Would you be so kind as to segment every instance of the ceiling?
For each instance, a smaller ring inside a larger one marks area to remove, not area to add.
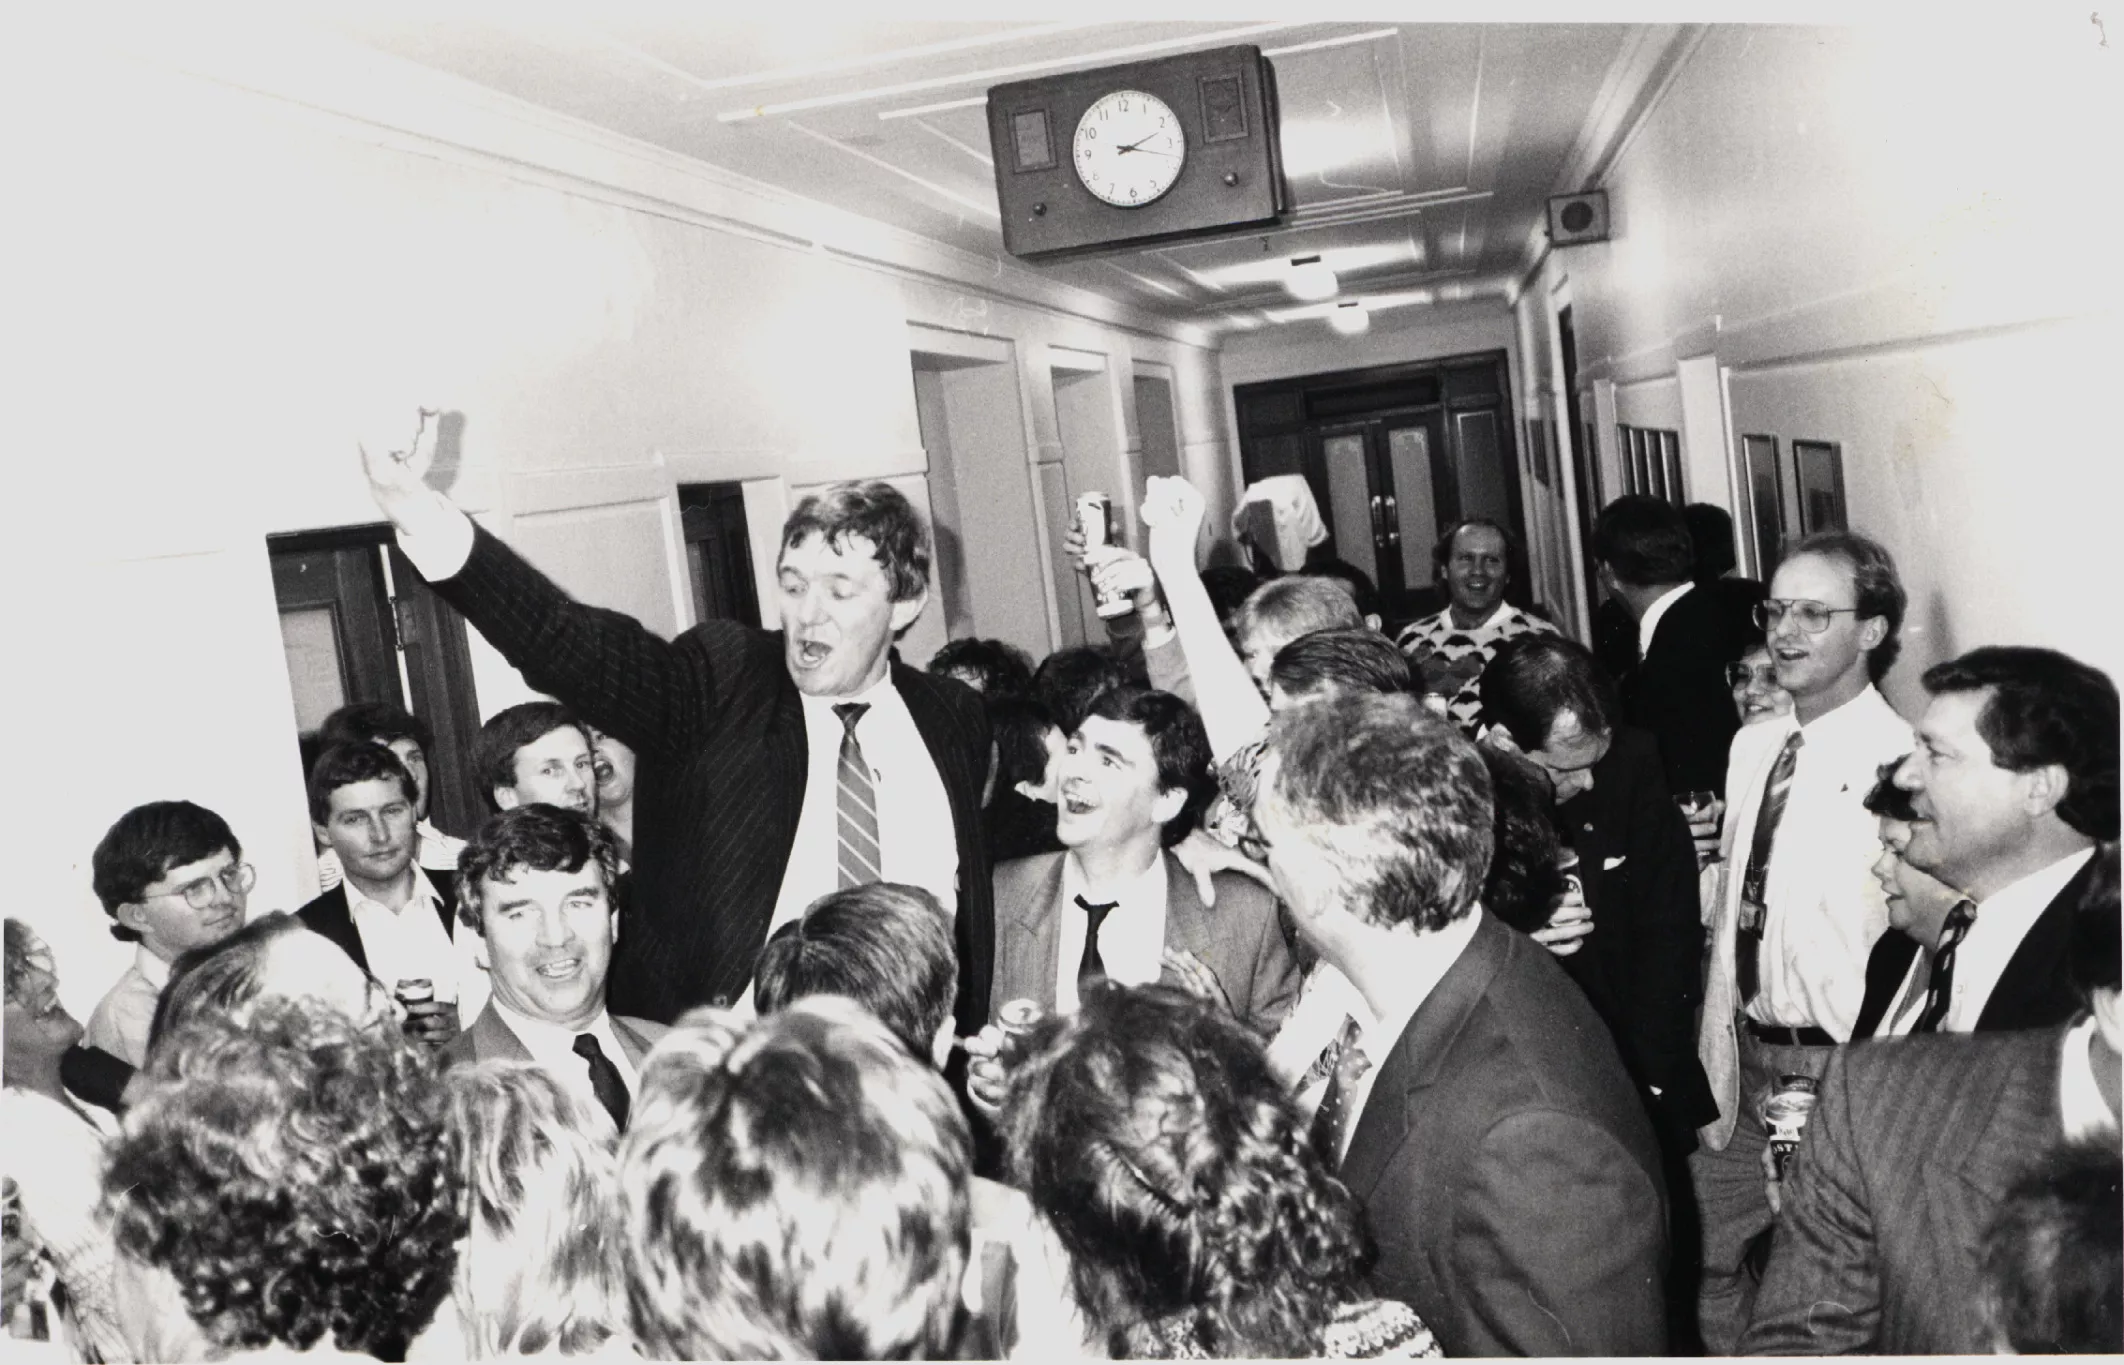
[[[1374,310],[1502,294],[1537,258],[1546,195],[1591,184],[1684,44],[1684,30],[1660,25],[938,21],[738,21],[676,12],[539,8],[440,18],[342,16],[325,22],[357,42],[586,122],[976,254],[1004,259],[983,96],[991,84],[1237,43],[1258,44],[1274,63],[1282,111],[1283,153],[1294,209],[1277,228],[1021,268],[1216,332],[1315,317],[1331,304],[1298,305],[1280,286],[1288,257],[1318,254],[1339,275],[1342,299],[1361,298]]]

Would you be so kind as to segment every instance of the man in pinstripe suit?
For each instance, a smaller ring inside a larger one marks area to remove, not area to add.
[[[907,498],[883,482],[840,484],[806,496],[783,525],[777,587],[782,631],[709,620],[667,641],[628,616],[577,602],[423,480],[433,457],[435,413],[425,411],[410,450],[379,442],[362,447],[371,489],[413,565],[533,684],[567,704],[588,724],[627,743],[638,754],[634,895],[613,967],[610,1004],[617,1011],[667,1022],[692,1005],[747,1001],[755,958],[771,929],[836,887],[881,879],[922,886],[955,912],[961,978],[955,1014],[964,1033],[985,1023],[993,952],[990,869],[978,822],[990,740],[978,697],[955,681],[928,676],[892,661],[891,645],[925,607],[930,553],[927,530]]]

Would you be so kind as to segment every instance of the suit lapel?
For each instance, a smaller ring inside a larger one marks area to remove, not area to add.
[[[346,884],[343,880],[326,895],[315,918],[310,921],[310,927],[339,945],[364,973],[370,970],[359,933],[351,917],[350,902],[347,897]]]
[[[454,943],[457,937],[458,923],[456,912],[456,880],[454,874],[445,871],[422,869],[422,873],[436,892],[435,908],[439,916],[445,933]]]
[[[2099,859],[2090,858],[2054,897],[2017,946],[1988,997],[1975,1027],[1980,1031],[2002,1031],[2047,1026],[2076,1009],[2065,964],[2071,951],[2074,922]]]
[[[994,908],[998,924],[997,965],[991,1011],[1014,997],[1032,999],[1050,1012],[1054,1007],[1058,972],[1060,916],[1067,911],[1061,900],[1064,853],[1055,853],[1028,859],[1015,866]]]
[[[511,1060],[529,1062],[534,1059],[520,1039],[501,1017],[490,1000],[473,1025],[473,1052],[476,1060]]]

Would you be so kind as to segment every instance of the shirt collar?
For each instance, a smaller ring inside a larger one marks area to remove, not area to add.
[[[1859,736],[1885,712],[1893,716],[1893,710],[1870,682],[1861,692],[1829,712],[1801,725],[1792,717],[1784,718],[1790,726],[1801,731],[1810,744],[1831,743]]]
[[[844,697],[825,697],[799,692],[800,700],[807,713],[822,715],[837,724],[841,723],[832,708],[851,703],[861,703],[877,708],[897,702],[899,695],[893,684],[890,663],[878,681],[855,695]]]
[[[440,902],[439,894],[416,862],[414,866],[414,885],[404,908],[410,909],[417,905],[431,909]],[[358,889],[352,878],[348,877],[344,882],[351,915],[358,913],[392,915],[399,914],[382,903],[368,897]]]
[[[162,960],[146,947],[143,942],[136,945],[134,969],[149,985],[154,987],[158,992],[167,985],[171,972],[170,964]]]
[[[2024,917],[2032,923],[2093,856],[2094,848],[2089,846],[2021,878],[1998,890],[1978,904],[1978,918],[1995,922],[2003,916]]]
[[[2093,1049],[2096,1021],[2090,1016],[2066,1031],[2063,1038],[2059,1096],[2064,1136],[2068,1142],[2086,1141],[2109,1135],[2112,1141],[2119,1128],[2120,1116],[2110,1111],[2095,1077]]]
[[[1655,600],[1647,609],[1639,624],[1639,650],[1641,658],[1648,653],[1658,623],[1673,603],[1691,590],[1694,584],[1685,582],[1672,588]]]
[[[515,1010],[503,1002],[498,994],[491,997],[489,1003],[530,1051],[560,1054],[572,1052],[575,1038],[582,1034],[593,1034],[599,1038],[601,1046],[609,1049],[617,1046],[617,1041],[611,1032],[608,1012],[601,1007],[597,1015],[582,1028],[570,1028],[547,1021],[536,1019]]]
[[[1165,906],[1168,890],[1165,853],[1161,848],[1148,867],[1117,887],[1109,888],[1106,893],[1114,897],[1117,908],[1124,912],[1146,905]],[[1084,894],[1089,899],[1087,878],[1078,862],[1075,849],[1065,853],[1064,899]]]

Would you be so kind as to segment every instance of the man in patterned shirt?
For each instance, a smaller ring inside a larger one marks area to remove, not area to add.
[[[1496,523],[1485,519],[1469,519],[1456,524],[1434,546],[1434,564],[1448,591],[1449,605],[1439,613],[1417,620],[1402,631],[1396,642],[1421,675],[1425,696],[1444,698],[1449,716],[1465,731],[1474,732],[1480,710],[1477,680],[1500,644],[1519,635],[1556,632],[1551,624],[1502,601],[1508,578],[1508,533]]]

